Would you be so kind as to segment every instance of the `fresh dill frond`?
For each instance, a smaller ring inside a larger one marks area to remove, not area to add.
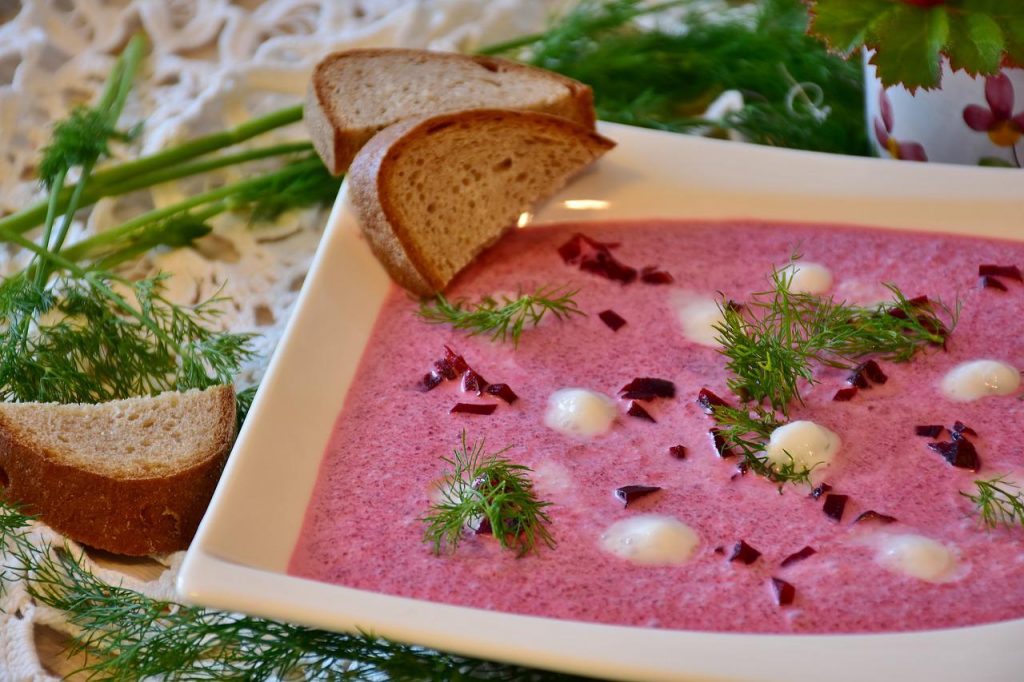
[[[39,179],[47,189],[51,189],[62,173],[73,167],[84,165],[109,156],[108,142],[110,138],[118,135],[108,111],[80,106],[72,110],[68,117],[54,125],[50,143],[43,148],[38,170]]]
[[[770,276],[771,288],[751,295],[741,306],[723,300],[718,304],[723,318],[715,327],[721,347],[719,352],[728,359],[727,367],[732,375],[728,380],[729,388],[742,398],[757,404],[767,403],[775,410],[787,415],[789,404],[800,400],[800,382],[814,383],[816,366],[852,368],[863,358],[871,355],[896,362],[905,362],[929,345],[941,346],[958,321],[960,303],[951,308],[940,302],[908,299],[895,284],[885,284],[893,296],[892,302],[873,307],[854,306],[833,298],[792,291],[793,268],[774,268]]]
[[[1008,480],[1006,476],[1002,475],[991,479],[974,481],[978,493],[973,494],[960,491],[960,494],[973,502],[984,526],[990,529],[995,529],[1000,524],[1010,527],[1017,525],[1024,526],[1024,490],[1018,485]]]
[[[723,446],[742,458],[743,462],[748,469],[756,474],[778,483],[801,483],[810,485],[810,475],[814,467],[799,466],[791,456],[783,463],[774,462],[765,455],[767,444],[773,431],[783,425],[775,413],[759,406],[745,406],[737,408],[715,405],[713,414]]]
[[[553,287],[541,287],[531,294],[523,294],[515,298],[502,297],[501,302],[488,296],[472,305],[463,301],[449,301],[442,293],[421,303],[418,315],[431,324],[451,324],[455,329],[468,330],[471,335],[490,334],[492,340],[506,341],[509,337],[516,347],[525,326],[536,327],[548,312],[561,321],[575,315],[586,315],[578,307],[573,298],[579,291]]]
[[[0,286],[0,398],[7,401],[94,402],[231,383],[241,364],[252,356],[251,335],[216,332],[211,329],[220,312],[221,299],[212,298],[191,306],[176,305],[162,295],[166,275],[130,282],[104,271],[92,271],[74,276],[59,274],[47,289],[41,289],[24,272],[7,279]],[[113,292],[119,287],[127,296]]]
[[[253,222],[269,222],[275,220],[287,210],[331,203],[336,198],[343,178],[332,175],[316,156],[304,157],[274,173],[268,174],[265,181],[248,187],[231,198],[231,207],[248,207]]]
[[[391,642],[365,633],[351,634],[336,633],[150,598],[132,590],[104,582],[84,565],[79,554],[69,547],[40,545],[29,535],[32,518],[0,499],[0,547],[7,549],[7,563],[0,572],[0,593],[15,580],[23,580],[33,600],[60,612],[73,628],[68,654],[85,654],[87,663],[78,671],[83,677],[127,682],[142,679],[193,680],[258,680],[281,679],[374,681],[387,679],[404,680],[442,679],[469,682],[488,680],[545,681],[577,679],[564,675],[487,662]]]
[[[433,545],[434,552],[440,554],[446,547],[455,552],[466,530],[486,521],[502,548],[515,549],[520,557],[533,551],[540,542],[554,549],[555,541],[547,526],[551,521],[545,510],[551,503],[538,500],[528,475],[530,468],[500,457],[508,448],[486,455],[484,439],[480,439],[469,445],[464,430],[461,435],[461,445],[453,450],[452,458],[441,457],[452,469],[445,476],[439,488],[441,500],[431,506],[430,513],[422,519],[427,525],[423,539]]]

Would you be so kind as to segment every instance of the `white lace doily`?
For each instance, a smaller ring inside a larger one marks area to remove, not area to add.
[[[40,148],[46,143],[53,122],[64,117],[73,105],[95,100],[118,51],[135,31],[145,31],[151,49],[122,118],[124,124],[145,120],[141,141],[125,155],[146,154],[196,135],[234,126],[248,119],[300,101],[313,63],[329,51],[358,46],[406,46],[465,51],[542,29],[565,0],[272,0],[262,3],[245,0],[0,0],[0,216],[27,206],[42,197],[34,177]],[[225,329],[259,332],[258,358],[247,366],[240,384],[257,382],[291,311],[326,219],[325,210],[288,213],[270,227],[250,227],[244,219],[226,215],[214,219],[215,231],[197,247],[153,254],[138,266],[142,272],[172,272],[170,298],[187,303],[220,290],[237,303],[220,319]],[[71,632],[61,613],[32,603],[23,586],[14,582],[0,600],[0,682],[56,679],[76,666],[57,655],[61,633]],[[71,233],[68,243],[117,223],[129,211],[168,205],[201,188],[194,181],[168,184],[124,199],[102,200]],[[94,557],[87,562],[100,577],[160,599],[174,599],[174,575],[181,556],[173,555],[162,566]],[[0,275],[24,266],[24,254],[0,248]],[[277,140],[302,139],[305,131],[298,125],[274,132]],[[36,527],[36,538],[62,541],[43,526]],[[242,171],[230,169],[220,178],[200,182],[239,178]],[[38,655],[40,642],[55,651]]]

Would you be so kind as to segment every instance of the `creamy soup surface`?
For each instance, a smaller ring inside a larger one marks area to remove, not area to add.
[[[979,286],[979,264],[1024,265],[1024,243],[909,232],[782,224],[649,222],[568,224],[514,231],[484,255],[448,291],[449,298],[472,300],[555,285],[578,289],[575,300],[587,316],[560,321],[550,318],[523,333],[518,347],[421,321],[416,300],[394,287],[384,304],[326,451],[289,570],[292,575],[388,594],[506,612],[604,623],[691,630],[790,633],[883,632],[962,626],[1024,617],[1024,527],[984,530],[963,492],[974,492],[974,480],[1004,475],[1024,486],[1024,404],[1014,383],[1024,365],[1024,284],[1003,278],[1007,291]],[[715,425],[694,400],[702,386],[734,402],[726,386],[727,370],[709,329],[721,297],[738,302],[767,287],[770,269],[785,266],[796,251],[805,265],[801,287],[864,305],[889,299],[883,281],[897,284],[908,297],[924,295],[963,307],[945,351],[931,348],[907,363],[879,362],[889,381],[860,391],[847,403],[832,400],[850,372],[823,369],[790,412],[789,451],[802,443],[829,462],[815,469],[815,479],[849,498],[840,521],[830,518],[804,485],[779,486],[753,474],[737,475],[737,460],[718,457],[708,430]],[[464,430],[470,442],[485,437],[488,449],[529,467],[539,497],[552,503],[550,529],[558,544],[518,559],[489,536],[467,533],[457,552],[435,555],[423,540],[424,522],[448,456]],[[625,264],[668,272],[672,284],[618,283],[565,263],[557,250],[576,233],[621,245],[612,252]],[[508,384],[520,398],[511,406],[492,396],[463,392],[457,379],[423,392],[417,384],[448,345],[488,382]],[[971,428],[981,467],[977,473],[951,466],[927,444],[950,439],[915,436],[916,425],[952,425],[959,420]],[[673,381],[677,396],[642,403],[655,422],[630,416],[618,391],[637,376]],[[959,365],[980,360],[1002,375],[975,377],[960,392],[947,386]],[[557,402],[582,407],[585,424],[567,432],[551,412]],[[629,484],[662,488],[625,506],[613,492]],[[460,402],[498,405],[491,415],[449,413]],[[740,540],[761,553],[752,564],[728,560]],[[792,604],[778,605],[772,577],[794,586]],[[597,315],[609,309],[627,322],[614,332]],[[868,509],[897,521],[853,521]],[[807,547],[815,554],[782,566],[783,559]],[[669,453],[678,444],[686,447],[685,459]]]

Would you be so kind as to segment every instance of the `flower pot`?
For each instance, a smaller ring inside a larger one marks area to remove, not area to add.
[[[953,72],[944,59],[941,89],[927,91],[920,89],[913,94],[901,86],[883,88],[875,73],[875,67],[868,63],[869,54],[864,55],[867,126],[869,137],[879,156],[911,161],[924,161],[979,165],[1005,166],[1019,168],[1024,164],[1024,68],[1004,68],[998,75],[990,77],[971,77],[963,71]]]

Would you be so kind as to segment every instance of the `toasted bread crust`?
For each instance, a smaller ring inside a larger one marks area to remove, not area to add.
[[[329,170],[336,175],[346,171],[359,149],[379,131],[395,123],[398,119],[380,121],[370,127],[351,127],[336,114],[331,89],[330,74],[337,62],[352,59],[369,59],[382,56],[404,58],[411,60],[427,58],[464,66],[470,64],[478,65],[491,72],[519,74],[527,78],[541,79],[556,83],[566,88],[566,96],[543,107],[528,107],[534,110],[568,119],[592,130],[596,124],[592,89],[584,84],[556,73],[502,58],[399,48],[362,48],[331,53],[318,63],[314,69],[307,91],[304,106],[304,118],[315,148]],[[438,110],[417,112],[426,115],[451,111],[455,108],[441,106]],[[486,108],[487,104],[481,103],[481,108]]]
[[[59,454],[36,444],[12,421],[0,413],[0,472],[6,477],[4,497],[21,505],[27,513],[37,515],[48,525],[77,542],[119,554],[137,556],[167,553],[187,548],[201,520],[216,486],[234,439],[235,403],[234,390],[224,386],[215,397],[220,431],[212,436],[215,446],[192,466],[169,475],[151,478],[128,478],[100,474],[62,462]]]
[[[449,282],[428,267],[418,241],[411,237],[408,226],[397,218],[396,205],[401,199],[387,190],[386,184],[389,174],[405,149],[430,132],[455,124],[469,125],[490,120],[515,119],[519,124],[573,137],[592,150],[595,158],[615,146],[614,142],[567,119],[536,112],[495,109],[474,109],[406,120],[389,127],[377,134],[358,153],[347,176],[349,201],[357,216],[371,248],[396,283],[417,295],[429,296],[443,290]],[[479,244],[478,253],[491,244]]]

